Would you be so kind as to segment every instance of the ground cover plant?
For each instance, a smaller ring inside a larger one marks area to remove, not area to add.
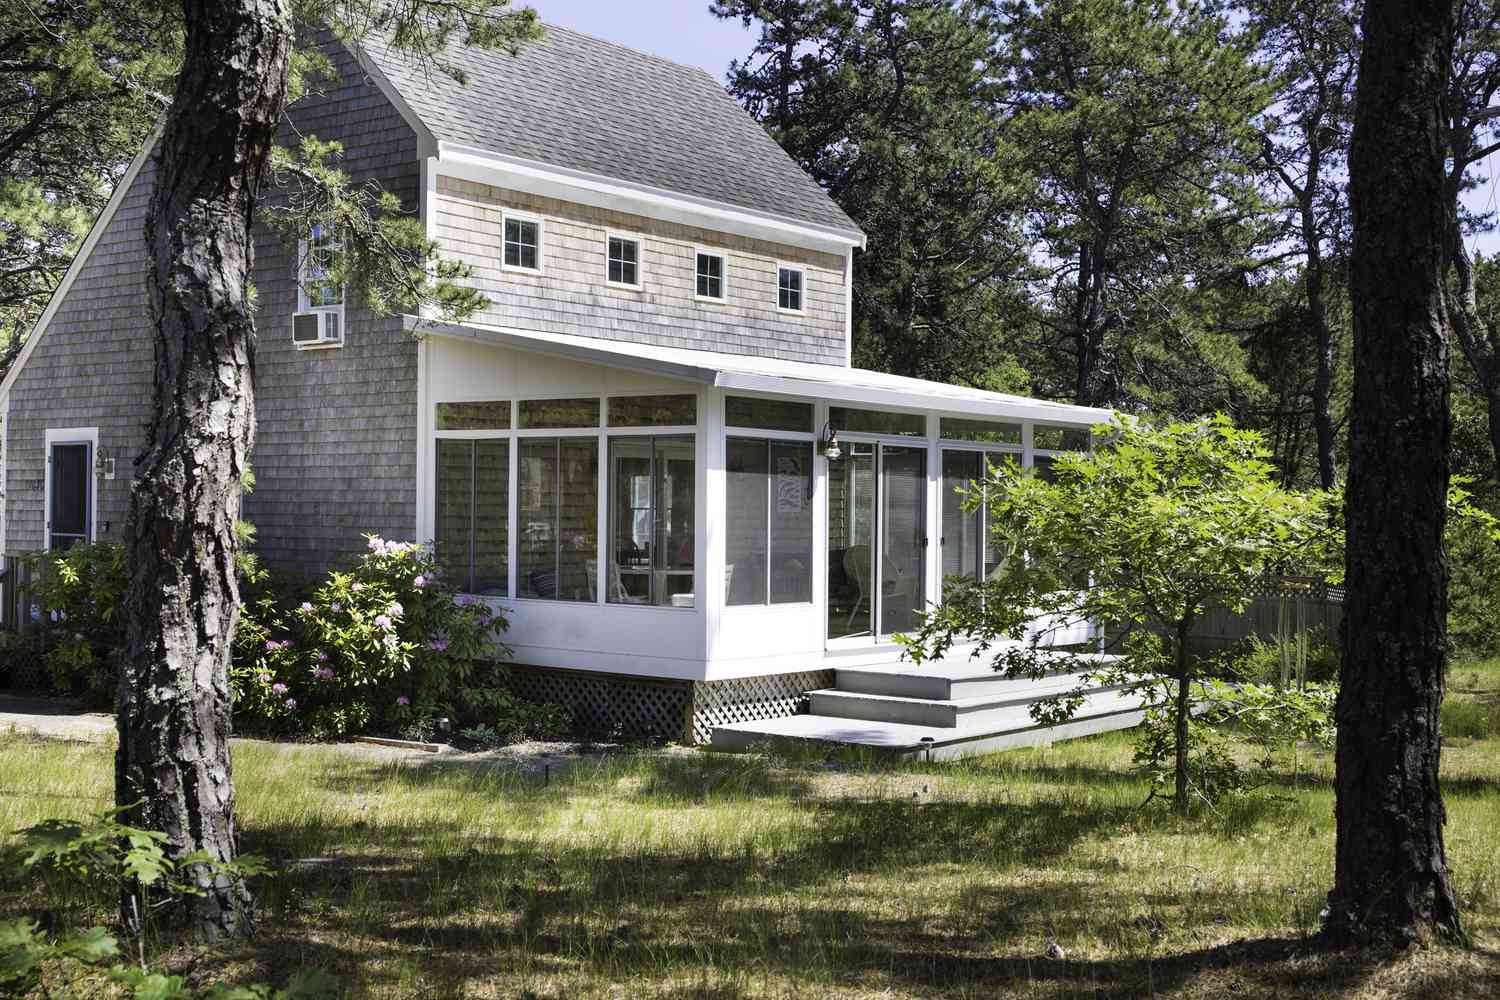
[[[1329,755],[1305,753],[1298,783],[1288,774],[1254,794],[1182,816],[1140,805],[1150,788],[1133,766],[1131,734],[1123,733],[946,764],[840,764],[678,751],[598,758],[550,771],[378,763],[322,747],[239,742],[234,751],[244,850],[266,856],[278,872],[258,887],[264,903],[257,938],[209,958],[186,948],[166,957],[203,981],[284,981],[295,968],[322,968],[344,983],[350,997],[710,998],[753,997],[1379,997],[1490,998],[1500,989],[1500,735],[1452,738],[1442,757],[1450,855],[1474,950],[1422,949],[1384,967],[1357,955],[1323,956],[1310,945],[1331,879],[1333,804]],[[109,747],[0,738],[0,831],[12,831],[49,817],[93,815],[111,801]],[[1500,660],[1453,667],[1453,703],[1500,699]],[[0,920],[46,913],[46,900],[16,884],[0,890]]]

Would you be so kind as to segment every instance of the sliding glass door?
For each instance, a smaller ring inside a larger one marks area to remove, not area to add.
[[[829,554],[828,639],[886,636],[913,629],[925,601],[926,517],[926,448],[871,442],[849,442],[842,457],[829,463],[828,518]]]

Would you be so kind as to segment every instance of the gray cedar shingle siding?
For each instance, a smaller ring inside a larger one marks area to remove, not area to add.
[[[707,72],[549,24],[540,40],[525,44],[516,57],[502,51],[456,48],[445,56],[467,73],[467,86],[388,51],[377,39],[367,43],[367,51],[438,140],[733,205],[778,217],[857,234],[859,228]]]
[[[842,365],[845,361],[844,258],[570,203],[451,178],[437,178],[436,235],[445,252],[469,263],[474,268],[473,284],[491,300],[488,308],[475,317],[475,322],[641,343]],[[501,270],[502,212],[508,209],[543,217],[541,274]],[[606,237],[612,231],[642,238],[641,291],[610,287],[605,283]],[[696,301],[696,249],[700,246],[726,254],[726,300],[722,303]],[[777,261],[805,266],[804,315],[793,315],[777,311]]]
[[[346,346],[341,349],[297,352],[290,340],[290,316],[295,306],[294,248],[283,249],[277,236],[259,226],[256,237],[258,438],[251,459],[258,483],[245,502],[245,516],[257,526],[261,556],[272,568],[310,573],[350,559],[363,547],[361,532],[374,531],[396,538],[411,538],[415,518],[416,346],[397,319],[377,319],[356,308],[346,308]],[[41,548],[45,428],[98,426],[101,453],[117,457],[117,480],[99,483],[98,535],[119,539],[127,516],[132,462],[143,448],[150,405],[153,350],[144,297],[145,263],[142,228],[155,172],[148,160],[14,385],[10,394],[6,483],[8,552]],[[331,53],[341,73],[342,85],[292,108],[289,115],[300,131],[344,142],[343,167],[356,182],[376,177],[414,210],[420,187],[415,135],[345,51],[335,47]],[[280,141],[293,141],[288,128]]]

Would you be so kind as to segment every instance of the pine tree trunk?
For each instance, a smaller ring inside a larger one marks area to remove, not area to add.
[[[1454,0],[1371,0],[1367,3],[1350,162],[1350,191],[1354,222],[1351,288],[1354,316],[1354,390],[1347,499],[1346,608],[1338,724],[1335,876],[1325,931],[1333,942],[1373,940],[1401,942],[1460,933],[1443,843],[1444,811],[1439,786],[1439,714],[1446,654],[1446,560],[1443,548],[1449,447],[1447,320],[1444,311],[1444,141],[1441,111],[1454,28]]]
[[[238,611],[235,528],[254,430],[252,375],[254,331],[246,296],[253,251],[250,220],[284,102],[292,32],[287,0],[184,0],[187,48],[159,152],[158,170],[146,235],[153,272],[148,290],[155,333],[155,406],[146,450],[137,462],[129,525],[128,650],[118,695],[117,803],[130,807],[128,822],[165,833],[174,857],[202,850],[215,860],[232,860],[237,849],[230,753],[228,666]],[[189,924],[199,936],[211,940],[249,932],[249,896],[243,884],[199,870],[197,879],[207,894],[190,900]]]
[[[1458,341],[1485,398],[1491,447],[1496,464],[1500,469],[1500,349],[1478,308],[1476,281],[1473,264],[1463,240],[1461,225],[1459,221],[1458,186],[1450,176],[1447,230],[1448,263],[1452,267],[1454,276],[1448,303],[1448,312]]]

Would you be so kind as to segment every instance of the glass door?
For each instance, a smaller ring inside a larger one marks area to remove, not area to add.
[[[926,448],[866,442],[848,442],[844,456],[829,463],[829,532],[828,639],[871,638],[912,630],[925,603],[926,518]]]
[[[91,445],[87,443],[53,444],[49,458],[51,483],[48,517],[48,548],[58,553],[76,544],[88,543],[91,537],[91,501],[92,479]]]
[[[926,517],[926,448],[881,445],[880,450],[880,520],[878,525],[880,558],[879,622],[881,635],[891,635],[916,629],[918,612],[925,607]]]

